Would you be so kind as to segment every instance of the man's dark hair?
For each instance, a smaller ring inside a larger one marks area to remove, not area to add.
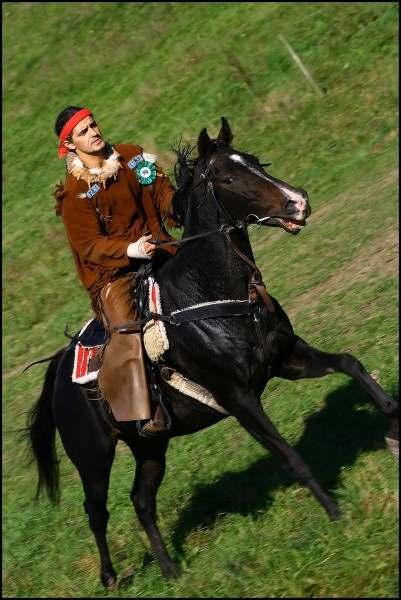
[[[66,108],[60,112],[56,119],[55,126],[55,134],[59,137],[62,130],[64,126],[71,117],[76,113],[83,109],[81,107],[77,107],[71,106]]]

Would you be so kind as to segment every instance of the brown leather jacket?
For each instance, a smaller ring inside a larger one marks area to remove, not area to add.
[[[135,173],[127,166],[127,162],[133,157],[143,152],[141,146],[126,144],[118,144],[113,147],[121,156],[120,160],[121,167],[118,171],[115,179],[108,179],[105,190],[101,184],[101,188],[93,199],[81,198],[78,194],[87,193],[89,186],[83,179],[78,179],[69,172],[66,177],[59,212],[62,216],[79,278],[89,292],[93,302],[103,286],[131,266],[135,270],[134,259],[130,259],[126,254],[128,245],[140,238],[143,234],[150,232],[154,239],[166,240],[171,238],[162,226],[162,217],[167,217],[170,225],[175,225],[171,215],[172,207],[171,203],[175,190],[169,179],[156,164],[158,176],[152,185],[146,186],[139,183]],[[99,210],[106,218],[106,231],[101,227],[96,210],[96,199]],[[165,245],[166,250],[174,253],[174,249]]]

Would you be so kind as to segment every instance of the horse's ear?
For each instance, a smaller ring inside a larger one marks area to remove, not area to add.
[[[203,128],[199,135],[198,140],[198,154],[200,157],[205,155],[211,140],[207,132],[207,128]]]
[[[221,117],[221,119],[222,125],[219,133],[217,139],[221,140],[222,141],[229,146],[230,146],[233,139],[233,135],[229,124],[225,117]]]

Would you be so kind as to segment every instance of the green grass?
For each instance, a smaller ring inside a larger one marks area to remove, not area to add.
[[[91,315],[87,294],[78,283],[62,225],[53,212],[52,187],[64,174],[64,165],[57,160],[53,123],[58,112],[70,103],[92,107],[109,141],[137,143],[158,154],[170,174],[174,158],[169,146],[181,135],[193,144],[204,125],[215,136],[221,115],[227,116],[235,135],[234,146],[272,162],[271,174],[308,190],[313,211],[306,229],[296,238],[277,230],[251,229],[254,252],[269,289],[288,313],[298,334],[324,350],[353,352],[392,394],[398,390],[397,119],[398,8],[397,3],[7,3],[3,3],[4,72],[3,329],[3,420],[4,596],[9,597],[104,597],[98,582],[98,556],[82,505],[82,484],[59,443],[62,497],[59,509],[43,501],[32,503],[36,480],[35,466],[26,464],[26,452],[15,431],[25,424],[25,414],[41,390],[45,366],[40,366],[21,376],[23,366],[63,345],[65,323],[74,331]],[[137,574],[125,589],[107,595],[114,597],[394,597],[398,595],[397,474],[395,461],[384,446],[385,423],[361,390],[343,375],[328,378],[292,383],[273,379],[263,397],[264,408],[280,431],[303,455],[318,479],[339,500],[344,519],[332,524],[309,493],[286,479],[276,461],[231,419],[195,435],[172,441],[168,453],[168,469],[158,497],[159,522],[171,554],[181,565],[182,575],[176,582],[164,582],[128,499],[135,465],[126,447],[119,444],[110,487],[109,545],[117,572],[134,565]],[[277,36],[284,34],[326,94],[321,98],[306,81]]]

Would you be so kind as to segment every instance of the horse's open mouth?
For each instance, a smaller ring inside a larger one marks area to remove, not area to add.
[[[300,221],[296,221],[280,217],[272,217],[267,221],[266,225],[273,226],[281,227],[288,232],[293,234],[297,234],[306,224],[305,220]]]

